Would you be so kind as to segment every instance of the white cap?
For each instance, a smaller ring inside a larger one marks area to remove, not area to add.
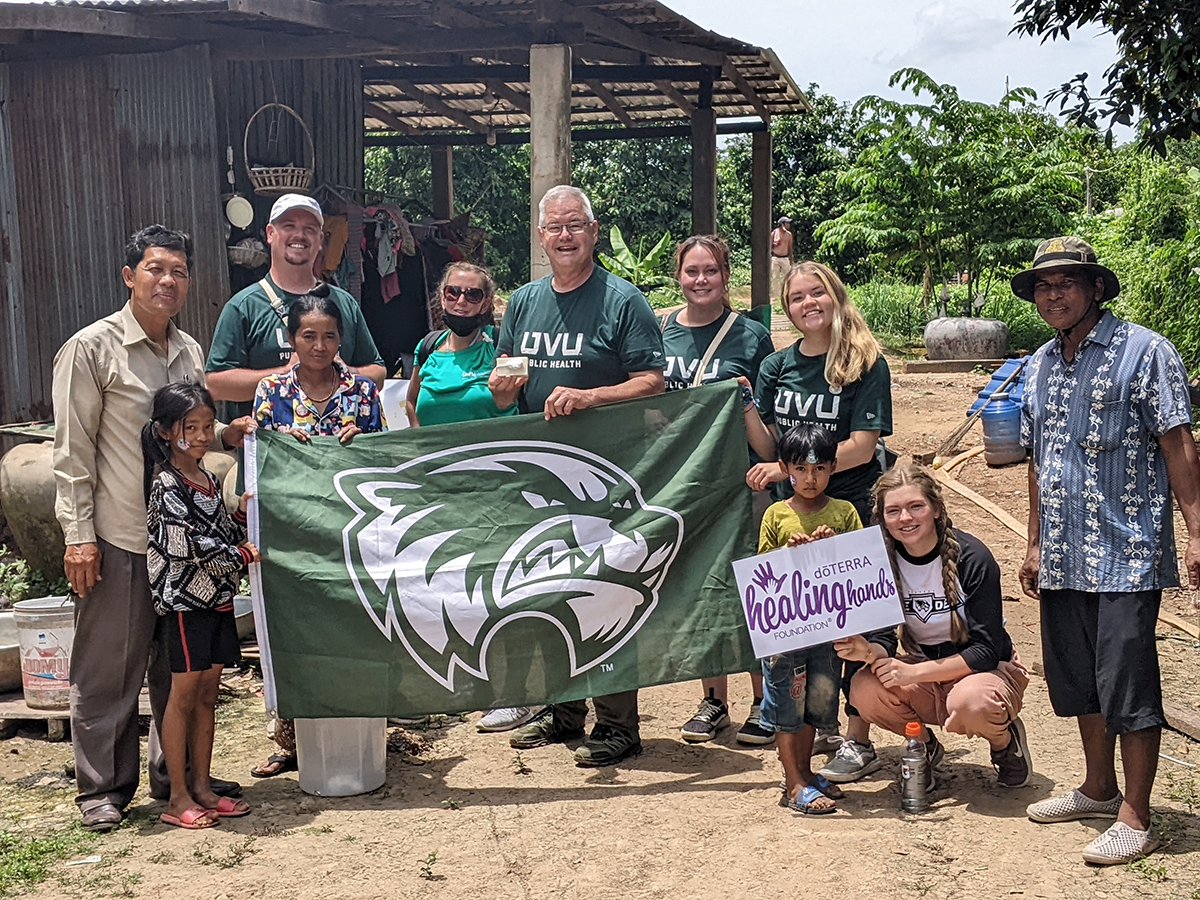
[[[319,203],[313,198],[309,196],[295,193],[290,193],[280,196],[274,203],[270,213],[269,222],[273,223],[290,210],[295,209],[303,209],[314,215],[319,225],[323,228],[323,215]]]

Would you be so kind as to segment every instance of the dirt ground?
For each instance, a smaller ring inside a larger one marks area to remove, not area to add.
[[[270,752],[254,680],[250,675],[228,679],[232,697],[219,708],[215,774],[241,780],[254,814],[200,834],[158,824],[162,805],[139,793],[123,828],[96,841],[99,864],[70,867],[58,863],[34,897],[101,896],[240,898],[535,898],[785,897],[810,896],[929,898],[1200,898],[1200,795],[1194,767],[1162,759],[1153,804],[1167,846],[1143,864],[1102,869],[1086,867],[1078,853],[1107,823],[1032,824],[1023,814],[1026,804],[1079,784],[1083,761],[1074,722],[1053,717],[1043,679],[1033,677],[1024,711],[1036,772],[1029,786],[1010,792],[996,787],[985,742],[944,734],[947,753],[928,814],[902,818],[896,781],[899,738],[875,731],[884,769],[849,788],[836,816],[800,817],[777,807],[780,770],[773,749],[741,750],[728,727],[711,745],[686,745],[677,732],[700,698],[697,684],[650,688],[641,693],[643,756],[611,769],[580,769],[561,745],[514,754],[504,735],[479,735],[473,717],[448,719],[414,737],[429,744],[419,753],[389,753],[386,787],[370,795],[336,800],[302,794],[294,773],[261,782],[246,777],[248,768]],[[73,783],[62,776],[71,749],[27,731],[0,746],[0,815],[44,830],[73,821]],[[893,359],[896,434],[888,443],[903,455],[933,449],[954,428],[987,375],[905,375]],[[967,501],[950,494],[948,503],[957,524],[987,541],[1002,566],[1008,628],[1026,662],[1041,674],[1037,605],[1021,596],[1016,579],[1024,541]],[[1164,625],[1158,634],[1166,697],[1200,710],[1200,643]],[[960,480],[1023,520],[1026,514],[1023,465],[989,470],[978,457],[957,470]],[[1168,730],[1162,751],[1186,763],[1200,764],[1200,746]],[[730,679],[734,726],[745,716],[750,698],[748,677]],[[1163,606],[1195,622],[1188,593],[1174,591]],[[963,448],[981,439],[975,430]]]

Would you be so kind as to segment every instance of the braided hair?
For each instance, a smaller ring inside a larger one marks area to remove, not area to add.
[[[208,390],[199,384],[190,382],[174,382],[161,387],[153,396],[150,420],[142,427],[141,440],[144,465],[144,499],[149,502],[153,480],[159,472],[172,467],[172,452],[169,435],[172,428],[196,408],[206,406],[216,413],[214,400]]]
[[[957,602],[963,599],[957,569],[960,547],[939,485],[929,469],[909,463],[900,463],[884,473],[876,482],[873,489],[873,522],[883,525],[885,501],[888,493],[903,486],[912,486],[918,489],[934,511],[938,548],[942,564],[943,593],[950,603],[951,641],[957,647],[965,646],[969,641],[968,629]],[[896,542],[885,525],[881,531],[897,583],[901,581],[896,560]],[[915,641],[907,633],[906,626],[900,625],[898,632],[900,646],[909,654],[919,654],[920,650]]]

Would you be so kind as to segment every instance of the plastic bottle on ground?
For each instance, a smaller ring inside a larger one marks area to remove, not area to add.
[[[926,772],[928,761],[924,742],[920,738],[924,726],[919,722],[908,722],[905,728],[906,745],[901,760],[901,810],[907,813],[919,813],[925,811],[928,805],[926,790]]]

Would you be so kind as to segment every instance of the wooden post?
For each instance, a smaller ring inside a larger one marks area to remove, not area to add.
[[[752,308],[770,305],[774,299],[771,295],[771,254],[770,245],[772,226],[772,136],[770,131],[753,132],[752,139],[751,270],[752,283],[751,304]]]
[[[543,44],[530,46],[530,113],[531,185],[530,278],[536,280],[550,273],[548,260],[538,240],[538,204],[548,189],[556,185],[571,183],[571,48],[565,44]]]
[[[691,120],[692,204],[692,234],[714,234],[717,229],[716,187],[717,183],[716,116],[712,106],[712,77],[710,72],[701,82],[697,108],[693,110]]]
[[[453,151],[451,146],[430,147],[431,175],[433,194],[433,212],[436,219],[452,219],[454,214],[453,159]]]

